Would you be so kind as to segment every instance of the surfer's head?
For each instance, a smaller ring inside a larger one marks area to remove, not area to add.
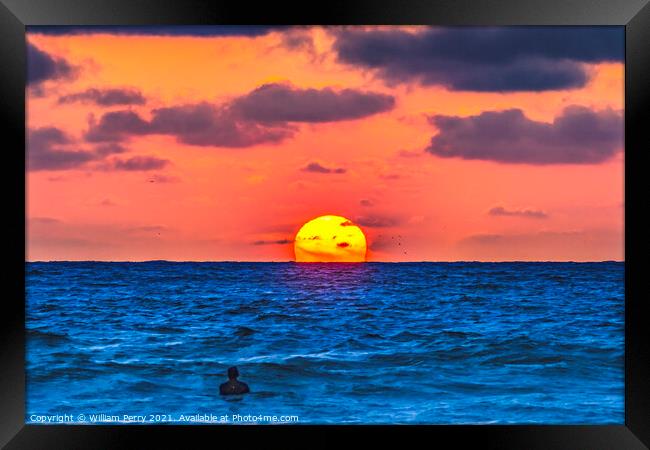
[[[239,373],[237,367],[233,366],[233,367],[228,368],[227,374],[229,379],[236,379],[239,375]]]

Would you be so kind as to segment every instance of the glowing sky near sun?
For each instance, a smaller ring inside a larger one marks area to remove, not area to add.
[[[306,221],[322,215],[344,216],[359,226],[366,236],[368,261],[531,260],[623,260],[623,28],[583,28],[433,29],[425,27],[300,27],[119,28],[32,28],[28,29],[27,146],[27,260],[211,260],[284,261],[294,259],[294,236]]]

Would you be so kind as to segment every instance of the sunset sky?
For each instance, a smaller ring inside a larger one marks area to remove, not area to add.
[[[345,216],[361,228],[368,242],[368,261],[623,260],[624,160],[623,146],[624,38],[623,27],[470,28],[384,27],[214,27],[28,27],[27,150],[27,260],[194,260],[285,261],[294,259],[293,239],[303,223],[322,215]]]

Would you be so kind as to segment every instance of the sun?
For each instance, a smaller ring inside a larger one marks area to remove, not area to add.
[[[367,247],[365,235],[359,227],[345,217],[333,215],[324,215],[309,221],[302,226],[295,237],[294,244],[295,258],[296,262],[365,262]]]

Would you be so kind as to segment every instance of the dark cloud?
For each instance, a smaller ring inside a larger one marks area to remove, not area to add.
[[[261,240],[255,241],[251,244],[256,246],[265,245],[284,245],[293,243],[294,241],[290,239],[282,239],[278,240]]]
[[[98,157],[95,153],[87,151],[75,149],[69,149],[72,142],[70,138],[58,128],[50,127],[28,130],[27,141],[27,166],[29,171],[46,170],[62,170],[75,168],[83,165],[90,161],[96,160]]]
[[[101,89],[91,88],[84,91],[59,97],[58,102],[62,104],[77,102],[87,103],[93,103],[100,106],[131,105],[140,105],[146,102],[144,97],[138,89],[120,88]]]
[[[264,126],[237,118],[229,109],[216,107],[207,103],[153,109],[151,121],[147,121],[132,111],[115,111],[104,114],[97,123],[91,123],[85,138],[90,141],[120,141],[133,136],[155,134],[173,135],[180,142],[187,144],[201,146],[246,147],[258,144],[279,142],[293,134],[293,128],[284,125],[276,126]]]
[[[456,28],[432,28],[416,33],[399,30],[338,30],[334,47],[340,61],[376,71],[378,75],[391,84],[417,81],[424,85],[440,85],[452,90],[496,92],[519,91],[538,91],[577,88],[585,85],[589,75],[583,64],[610,61],[622,62],[624,58],[624,31],[622,27],[521,27],[475,28],[460,27]]]
[[[201,37],[255,37],[265,35],[274,30],[282,30],[288,28],[280,26],[236,25],[192,25],[188,26],[182,25],[158,26],[113,26],[99,25],[55,26],[49,25],[47,26],[28,26],[26,31],[30,34],[61,35],[80,35],[99,34],[122,35],[151,36],[178,36]]]
[[[55,57],[41,50],[30,43],[27,43],[27,85],[34,85],[49,80],[69,78],[75,74],[75,68],[64,59]]]
[[[120,154],[128,151],[128,149],[121,145],[116,143],[107,143],[103,144],[95,145],[94,150],[97,154],[102,155]]]
[[[369,250],[376,251],[395,250],[399,247],[398,243],[393,236],[380,235],[376,236],[370,243],[369,246]]]
[[[92,121],[86,135],[87,140],[95,142],[124,140],[131,136],[154,134],[173,135],[180,142],[195,146],[245,147],[266,143],[276,143],[293,136],[296,130],[295,122],[323,122],[358,118],[391,108],[394,101],[390,96],[346,90],[338,92],[328,89],[297,89],[287,85],[272,84],[263,86],[224,105],[214,105],[206,102],[153,109],[151,113],[149,122],[132,110],[114,111],[104,114],[98,122]]]
[[[112,111],[104,114],[97,124],[93,118],[88,131],[85,136],[86,140],[92,142],[120,141],[131,135],[141,135],[148,134],[151,128],[150,124],[133,111],[127,110],[122,111]]]
[[[305,50],[312,51],[314,46],[313,40],[310,35],[302,33],[287,33],[283,38],[283,43],[285,47],[295,50]]]
[[[266,143],[277,143],[293,135],[294,129],[286,124],[268,125],[260,124],[243,119],[239,116],[229,107],[219,107],[206,103],[156,109],[152,111],[151,133],[175,135],[179,141],[186,144],[200,146],[245,147]]]
[[[171,162],[168,160],[150,156],[135,156],[127,159],[114,159],[109,167],[114,170],[135,171],[142,171],[157,170],[165,167]]]
[[[391,96],[383,94],[346,89],[337,91],[330,88],[318,89],[300,89],[284,84],[266,84],[235,100],[232,104],[232,108],[249,120],[259,122],[327,122],[356,119],[387,111],[393,108],[396,100]]]
[[[167,166],[171,161],[150,156],[135,156],[125,159],[116,158],[106,159],[112,155],[124,153],[128,150],[117,143],[106,143],[97,145],[91,150],[77,148],[76,142],[58,128],[52,127],[44,127],[28,131],[27,142],[27,167],[29,171],[48,170],[67,170],[88,167],[101,170],[145,171],[161,169]],[[164,176],[158,176],[163,178],[156,180],[162,182]]]
[[[603,162],[623,148],[623,120],[621,112],[611,110],[593,111],[587,108],[578,106],[569,106],[551,123],[529,120],[520,109],[484,112],[476,116],[463,117],[438,115],[430,118],[431,123],[438,128],[439,133],[433,137],[427,151],[439,157],[454,157],[466,159],[488,160],[505,163],[548,164],[587,164]]]
[[[311,32],[312,31],[308,28],[295,27],[281,34],[282,46],[290,50],[307,52],[312,57],[313,62],[317,62],[318,54]]]
[[[179,177],[165,175],[161,174],[152,174],[147,180],[147,182],[152,183],[175,183],[180,181]]]
[[[400,219],[396,217],[387,216],[379,215],[366,215],[366,216],[357,217],[356,221],[359,225],[371,228],[379,228],[390,227],[395,226],[401,223]]]
[[[308,164],[308,165],[301,169],[303,171],[316,173],[329,174],[342,174],[346,172],[346,169],[342,168],[330,168],[322,166],[319,162],[313,162]]]
[[[359,205],[366,207],[370,207],[374,206],[374,203],[371,201],[373,200],[365,199],[361,199],[359,203],[361,204]]]
[[[524,209],[518,210],[509,210],[501,206],[497,206],[492,208],[488,212],[488,214],[494,216],[513,216],[530,218],[541,219],[549,217],[546,212],[539,210]]]

